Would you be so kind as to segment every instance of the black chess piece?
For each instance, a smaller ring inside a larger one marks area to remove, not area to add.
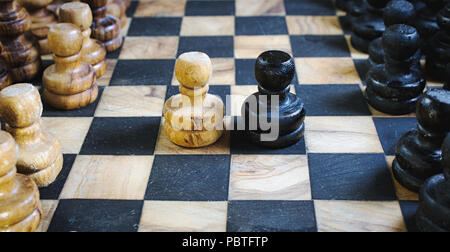
[[[413,4],[405,0],[394,0],[389,2],[385,9],[384,8],[383,19],[386,27],[388,27],[397,24],[405,24],[412,25],[413,20],[415,20],[416,13],[415,8]],[[380,37],[370,43],[369,48],[369,58],[368,60],[371,67],[384,63],[384,52],[382,44],[382,38]],[[416,66],[420,68],[420,62],[418,61]]]
[[[416,216],[416,223],[419,231],[426,232],[450,232],[450,134],[446,138],[442,147],[442,158],[443,174],[436,175],[426,181],[420,192],[419,207]]]
[[[446,69],[447,77],[445,84],[444,82],[444,87],[442,87],[446,90],[450,90],[450,64],[448,64]]]
[[[345,6],[346,14],[345,19],[348,23],[347,26],[349,27],[353,27],[353,23],[360,17],[366,13],[367,13],[367,7],[368,5],[366,0],[353,0],[351,1],[347,1]]]
[[[268,51],[261,54],[257,59],[255,65],[255,75],[258,82],[258,92],[248,97],[242,107],[242,114],[244,118],[246,132],[251,141],[262,146],[272,148],[283,148],[294,144],[300,140],[303,136],[305,127],[304,122],[306,113],[303,102],[295,95],[290,92],[290,85],[295,73],[295,66],[293,58],[287,53],[280,51]],[[268,129],[262,126],[261,121],[268,122],[278,122],[279,133],[277,139],[263,139],[269,131],[278,131],[274,128]]]
[[[437,17],[438,13],[445,5],[448,0],[421,0],[427,5],[420,10],[418,10],[418,15],[416,19],[415,26],[419,32],[423,42],[422,50],[425,55],[428,54],[428,50],[429,46],[428,42],[439,30],[439,26],[437,22]]]
[[[418,121],[417,128],[405,134],[399,141],[396,147],[396,157],[393,163],[393,172],[396,179],[405,187],[413,191],[418,192],[425,181],[432,176],[442,172],[441,159],[442,159],[441,148],[443,141],[450,129],[450,91],[439,89],[430,89],[421,97],[417,105],[416,117]]]
[[[450,4],[447,4],[439,13],[437,19],[441,30],[433,36],[429,43],[428,52],[426,56],[426,68],[427,74],[435,80],[444,81],[446,77],[446,67],[450,60]]]
[[[414,27],[402,24],[398,24],[389,27],[383,35],[382,41],[385,54],[385,64],[375,66],[370,69],[367,75],[366,82],[367,86],[365,94],[369,104],[376,109],[385,113],[397,115],[410,113],[414,111],[416,107],[416,103],[423,92],[426,82],[421,71],[416,67],[420,58],[420,38],[418,32]]]
[[[422,10],[422,9],[426,7],[426,4],[421,0],[407,0],[410,2],[414,5],[416,11],[418,12]]]
[[[377,38],[382,36],[383,32],[385,31],[385,27],[382,16],[383,14],[383,10],[386,6],[389,0],[367,0],[368,3],[367,12],[366,14],[361,16],[354,21],[353,26],[353,32],[351,38],[351,43],[354,48],[358,50],[363,52],[368,53],[370,43]]]
[[[347,2],[349,2],[349,0],[336,0],[335,2],[336,8],[344,11],[348,11],[346,9],[346,7]]]

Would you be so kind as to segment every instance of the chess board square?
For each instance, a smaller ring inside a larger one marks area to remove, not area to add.
[[[365,84],[366,76],[367,74],[370,69],[370,65],[367,59],[353,59],[354,63],[359,76],[364,86],[367,84]]]
[[[183,20],[180,35],[183,36],[234,36],[234,16],[201,16],[199,17],[184,17]]]
[[[352,32],[352,22],[350,16],[339,16],[338,18],[342,28],[344,32],[344,34],[351,34]]]
[[[285,35],[277,35],[273,36],[236,36],[234,42],[235,58],[255,59],[262,53],[269,50],[279,50],[283,51],[292,55],[291,45],[289,40],[289,36]]]
[[[103,117],[105,118],[94,118],[90,129],[87,135],[80,154],[85,155],[153,155],[154,149],[156,143],[157,135],[160,123],[160,117],[133,117],[111,118]]]
[[[135,232],[137,231],[143,205],[143,201],[109,200],[91,200],[71,199],[69,200],[61,200],[56,210],[48,231],[51,232]]]
[[[178,51],[178,56],[186,52],[196,51],[200,51],[206,53],[209,57],[214,58],[230,58],[234,57],[233,46],[233,36],[205,36],[207,37],[200,36],[197,37],[180,37],[180,41]]]
[[[46,232],[48,228],[53,217],[55,211],[58,205],[58,201],[56,200],[41,200],[42,209],[43,213],[42,214],[42,218],[40,224],[37,229],[36,232]]]
[[[410,117],[390,117],[386,118],[378,117],[374,117],[373,120],[375,124],[383,148],[386,155],[395,155],[395,148],[400,138],[409,131],[416,129],[417,122],[416,118]]]
[[[236,68],[236,85],[257,85],[257,82],[255,78],[255,71],[254,73],[256,59],[237,59],[235,60]],[[296,74],[295,73],[293,81],[292,79],[292,84],[298,84],[298,79]]]
[[[386,160],[389,166],[390,171],[396,192],[397,198],[400,200],[406,200],[417,201],[419,197],[417,193],[411,191],[404,187],[398,182],[394,176],[392,168],[392,164],[394,159],[395,159],[395,156],[386,156]]]
[[[313,232],[317,231],[314,210],[314,206],[312,201],[230,201],[228,205],[228,216],[227,231],[230,232]]]
[[[147,200],[164,200],[187,201],[226,201],[228,198],[228,192],[230,161],[230,156],[226,155],[156,155],[154,161],[145,198]]]
[[[312,200],[311,193],[307,156],[302,155],[233,155],[231,161],[231,166],[229,196],[229,200]]]
[[[231,89],[231,95],[229,99],[226,104],[227,111],[227,115],[237,116],[241,116],[241,109],[247,97],[257,92],[258,92],[258,86],[256,85],[241,85],[237,86],[232,86]],[[289,91],[294,94],[296,93],[294,85],[291,85],[291,90]]]
[[[387,232],[402,232],[406,231],[405,225],[398,201],[376,202],[334,201],[320,201],[315,201],[315,205],[318,229],[319,232],[366,232],[370,231]]]
[[[186,0],[153,0],[151,1],[139,1],[137,8],[134,14],[134,17],[180,17],[184,16],[185,10]]]
[[[360,84],[361,82],[352,59],[350,58],[296,58],[296,67],[297,73],[300,79],[300,84]]]
[[[402,213],[404,217],[405,223],[408,231],[411,232],[419,232],[418,228],[417,227],[415,218],[418,207],[418,202],[416,201],[400,201],[400,205]]]
[[[74,164],[61,195],[62,199],[104,199],[143,200],[153,160],[153,156],[89,156],[79,155]]]
[[[291,41],[294,57],[350,57],[350,53],[344,36],[323,36],[308,35],[304,36],[291,36]]]
[[[43,188],[40,188],[40,198],[43,199],[55,200],[59,199],[60,194],[63,189],[64,186],[74,163],[76,156],[77,155],[70,155],[68,154],[63,156],[64,160],[63,164],[63,168],[56,179],[52,184],[47,187]]]
[[[236,0],[236,16],[282,16],[286,13],[284,4],[283,0]]]
[[[163,106],[166,93],[166,86],[108,86],[105,90],[95,114],[96,117],[128,117],[151,116],[157,117],[162,115]]]
[[[162,37],[127,37],[124,42],[124,44],[119,57],[121,59],[174,59],[176,55],[179,41],[177,37],[166,36]]]
[[[128,34],[129,28],[131,24],[132,20],[133,19],[129,17],[125,20],[127,20],[125,26],[122,28],[121,33],[125,38]]]
[[[333,16],[287,16],[286,18],[288,29],[290,35],[343,35],[343,31],[340,25],[337,17]]]
[[[62,152],[66,154],[78,154],[89,129],[91,125],[93,118],[87,117],[42,117],[42,128],[49,134],[53,135],[60,141],[61,145]]]
[[[308,155],[311,182],[312,194],[313,199],[330,200],[396,200],[395,192],[391,176],[384,155],[380,154],[313,154]]]
[[[216,0],[214,1],[188,1],[186,5],[186,11],[185,16],[211,16],[230,15],[234,15],[235,11],[235,1],[222,1]]]
[[[370,116],[365,117],[361,116],[330,116],[320,117],[316,116],[312,117],[310,116],[305,118],[306,124],[306,130],[305,135],[308,151],[310,153],[383,153],[383,149],[379,140],[375,126]]]
[[[351,43],[351,35],[345,35],[349,49],[350,49],[351,55],[353,59],[367,59],[369,55],[363,52],[359,51],[352,46]]]
[[[210,85],[235,85],[236,81],[235,72],[235,60],[232,58],[211,58],[213,71],[212,75],[209,82]],[[174,72],[172,82],[172,86],[179,86],[180,84],[177,79]]]
[[[114,71],[117,63],[117,60],[113,59],[106,59],[106,63],[107,67],[105,74],[99,78],[97,78],[97,85],[100,86],[108,86],[109,84]]]
[[[139,232],[226,232],[227,208],[227,202],[211,202],[169,201],[145,201],[141,220],[139,228]]]
[[[336,15],[336,10],[333,4],[332,0],[284,0],[285,5],[286,9],[288,15]]]
[[[175,60],[119,60],[111,80],[110,85],[166,85],[170,84],[172,77],[175,64]]]
[[[185,148],[177,145],[171,142],[167,137],[163,129],[164,122],[164,118],[162,118],[160,128],[156,145],[155,150],[155,154],[165,155],[169,154],[176,155],[174,154],[183,155],[205,155],[230,154],[230,135],[228,131],[224,131],[223,136],[215,143],[209,146],[200,148]]]
[[[305,104],[308,116],[369,116],[372,114],[369,110],[360,88],[358,85],[297,85],[295,87],[297,91],[297,96],[300,97]]]
[[[95,111],[100,100],[103,92],[104,88],[103,86],[99,86],[98,89],[98,95],[96,100],[92,103],[84,107],[78,109],[72,110],[61,110],[54,108],[47,103],[43,95],[41,97],[43,105],[43,111],[42,116],[45,117],[73,117],[71,118],[78,117],[90,117],[94,116]],[[43,89],[40,89],[41,93],[43,92]]]
[[[279,35],[288,34],[286,20],[284,17],[268,16],[261,16],[257,17],[236,17],[236,35]]]
[[[128,31],[128,36],[178,36],[180,32],[182,18],[174,17],[162,17],[158,18],[133,18]]]

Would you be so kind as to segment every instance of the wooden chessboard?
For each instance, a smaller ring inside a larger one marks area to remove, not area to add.
[[[56,183],[40,191],[45,215],[39,231],[319,231],[414,231],[414,214],[417,207],[417,196],[398,185],[389,170],[397,140],[417,123],[414,115],[394,117],[379,113],[366,105],[363,95],[364,86],[362,78],[367,70],[366,55],[356,52],[349,44],[349,32],[342,13],[336,11],[332,0],[240,0],[212,1],[159,0],[134,2],[128,10],[129,24],[124,30],[125,40],[122,49],[108,55],[108,74],[97,81],[101,87],[97,103],[76,111],[64,112],[44,107],[43,126],[61,140],[64,156],[64,167]],[[210,91],[226,100],[226,95],[232,95],[227,113],[228,118],[238,116],[244,98],[257,90],[253,69],[256,58],[261,52],[273,49],[283,50],[295,56],[297,74],[291,89],[304,101],[307,112],[305,138],[296,145],[280,150],[263,149],[248,143],[239,131],[228,132],[216,145],[200,149],[184,149],[171,144],[161,130],[163,103],[169,96],[179,91],[173,73],[176,56],[186,51],[203,51],[212,58],[214,69]],[[45,57],[45,65],[51,64],[51,58]]]

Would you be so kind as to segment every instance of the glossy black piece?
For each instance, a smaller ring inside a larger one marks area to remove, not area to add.
[[[416,215],[416,223],[420,231],[427,232],[450,232],[450,134],[445,140],[442,147],[443,169],[444,174],[437,175],[429,179],[422,188],[420,193],[419,208]]]
[[[370,69],[367,75],[366,82],[367,88],[365,94],[369,104],[376,109],[382,112],[390,114],[398,115],[411,113],[415,110],[417,101],[422,93],[426,83],[422,73],[416,66],[420,60],[420,40],[418,32],[414,27],[402,24],[398,24],[389,27],[384,34],[382,41],[385,54],[385,64],[375,66]]]
[[[414,22],[416,15],[415,8],[413,4],[405,0],[394,0],[390,1],[384,10],[383,16],[383,20],[386,27],[388,27],[397,24],[407,24],[413,26],[412,22]],[[380,37],[370,43],[369,48],[369,63],[371,67],[384,63],[384,51],[382,43],[382,38]],[[420,67],[420,63],[416,66]]]
[[[441,30],[433,36],[429,43],[428,53],[426,59],[426,68],[427,74],[436,80],[445,81],[446,77],[446,69],[447,65],[450,61],[450,4],[447,4],[439,13],[437,19]]]
[[[351,42],[354,48],[358,50],[363,52],[368,53],[369,49],[369,44],[377,38],[381,37],[385,30],[385,26],[383,20],[383,10],[386,6],[389,0],[367,0],[368,4],[367,13],[361,16],[354,21],[353,26],[353,32],[351,38]]]
[[[335,2],[336,8],[344,11],[347,11],[346,7],[347,3],[348,2],[352,2],[349,0],[336,0]]]
[[[427,5],[419,11],[416,20],[415,26],[419,32],[421,37],[423,40],[423,44],[422,49],[424,54],[428,54],[429,43],[428,43],[431,38],[439,31],[439,27],[437,21],[437,17],[438,13],[445,5],[448,0],[421,0]]]
[[[349,0],[351,1],[346,1],[345,5],[346,17],[347,18],[343,19],[350,23],[348,24],[347,22],[347,26],[352,28],[354,23],[358,18],[367,13],[367,9],[368,5],[366,0]]]
[[[396,147],[396,157],[393,163],[393,172],[396,179],[405,187],[413,191],[418,192],[420,188],[428,178],[442,172],[441,159],[442,161],[441,147],[444,140],[450,129],[450,92],[442,89],[430,89],[420,99],[417,106],[416,116],[418,121],[417,129],[406,133],[399,141]]]
[[[242,108],[242,114],[245,120],[245,126],[246,132],[251,141],[265,147],[274,148],[283,148],[295,144],[303,137],[304,131],[304,121],[306,113],[303,102],[295,95],[289,92],[290,88],[290,84],[295,74],[295,66],[293,58],[287,53],[280,51],[268,51],[261,54],[257,59],[255,65],[255,74],[258,85],[259,92],[255,93],[247,98]],[[279,121],[279,132],[277,140],[265,141],[262,136],[275,129],[263,129],[260,120],[264,122],[273,122],[275,119]],[[276,99],[278,105],[272,103],[272,99]],[[271,113],[275,111],[279,111],[276,113]]]

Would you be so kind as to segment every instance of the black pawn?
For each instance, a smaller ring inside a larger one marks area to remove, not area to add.
[[[367,75],[366,82],[367,86],[365,94],[369,104],[376,109],[382,112],[397,115],[412,113],[416,107],[416,103],[423,92],[426,82],[421,71],[416,67],[420,59],[420,38],[418,32],[414,27],[402,24],[398,24],[389,27],[383,35],[382,41],[385,54],[385,64],[375,66],[370,69]]]
[[[415,19],[416,13],[415,8],[413,4],[405,0],[394,0],[389,2],[384,11],[383,15],[383,19],[386,27],[388,27],[397,24],[405,24],[412,25],[411,23]],[[370,43],[369,48],[369,63],[371,67],[384,63],[384,52],[382,44],[382,38],[380,37]],[[417,66],[420,67],[420,62]]]
[[[386,6],[389,0],[367,0],[368,4],[367,10],[368,12],[355,20],[353,24],[353,32],[351,38],[351,43],[354,48],[358,50],[363,52],[368,53],[370,43],[377,38],[381,37],[384,31],[385,31],[385,27],[382,16],[383,16],[383,10]]]
[[[337,9],[339,9],[343,11],[347,11],[346,8],[347,1],[348,2],[352,0],[336,0],[335,4]]]
[[[441,147],[444,139],[450,129],[450,92],[442,89],[431,89],[424,94],[419,101],[417,107],[416,116],[418,121],[417,128],[405,134],[399,141],[396,147],[396,157],[393,163],[393,172],[395,177],[402,185],[410,190],[417,192],[427,179],[442,172],[441,159]]]
[[[442,87],[446,90],[449,90],[450,92],[450,64],[448,64],[447,67],[447,78],[445,84],[444,82],[444,87]]]
[[[287,53],[280,51],[268,51],[261,54],[257,59],[255,65],[255,75],[258,82],[258,92],[248,97],[242,107],[242,114],[245,120],[246,132],[251,141],[262,146],[272,148],[283,148],[297,143],[303,136],[305,127],[304,122],[306,113],[303,102],[295,95],[290,92],[290,85],[295,73],[295,66],[293,58]],[[263,133],[265,136],[269,131],[274,129],[263,129],[260,124],[260,119],[265,122],[279,121],[279,131],[278,138],[268,141],[262,138]],[[271,103],[272,99],[277,99],[278,106]],[[274,111],[280,111],[277,113],[271,113]],[[255,100],[258,104],[253,104]]]
[[[419,206],[416,216],[416,221],[418,229],[423,232],[450,232],[450,134],[445,140],[442,149],[442,158],[443,174],[434,176],[428,180],[421,189],[420,193]]]
[[[428,50],[429,46],[428,42],[439,30],[439,26],[437,22],[437,17],[438,13],[445,5],[448,0],[422,0],[427,5],[419,11],[417,17],[415,26],[419,32],[421,37],[423,41],[423,53],[428,55]]]
[[[446,67],[450,60],[450,4],[448,4],[439,12],[438,17],[438,23],[441,29],[440,31],[433,36],[429,43],[428,53],[426,56],[426,68],[427,74],[436,80],[445,81],[446,77]]]
[[[353,1],[348,1],[347,0],[345,10],[346,8],[346,14],[345,19],[348,23],[347,24],[348,27],[352,28],[356,20],[363,15],[367,13],[367,7],[368,5],[366,0],[351,0]]]

